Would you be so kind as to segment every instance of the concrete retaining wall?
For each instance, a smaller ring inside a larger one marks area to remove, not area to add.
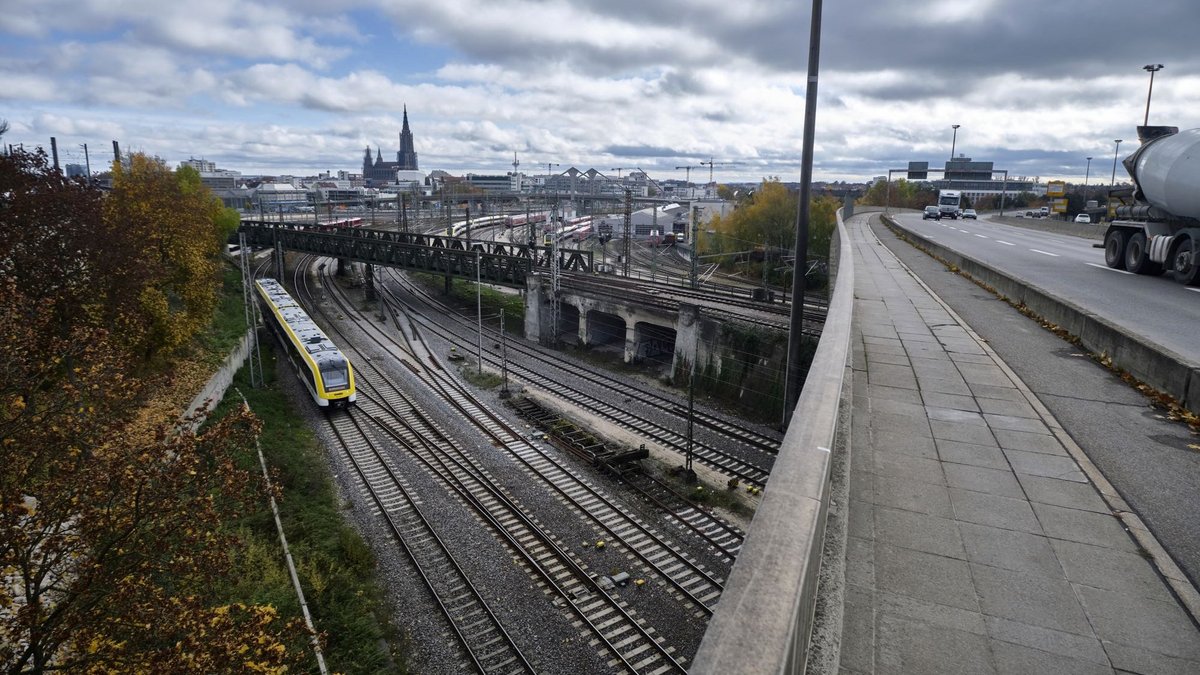
[[[831,280],[833,291],[824,330],[758,510],[689,672],[709,674],[746,673],[770,674],[804,672],[813,623],[830,490],[832,452],[839,429],[848,436],[850,401],[846,380],[850,377],[850,342],[854,276],[852,250],[839,209],[837,237],[833,242]]]
[[[203,410],[204,414],[196,418],[190,425],[191,430],[195,431],[203,422],[212,406],[221,400],[231,383],[236,372],[241,368],[249,354],[252,335],[252,331],[248,331],[226,358],[222,365],[201,390],[192,400],[184,414],[185,419]]]
[[[884,218],[888,226],[945,262],[955,266],[964,273],[989,286],[1015,303],[1025,305],[1032,313],[1078,337],[1082,346],[1094,353],[1110,356],[1114,366],[1129,372],[1135,378],[1170,395],[1190,411],[1200,413],[1200,363],[1187,358],[1067,301],[1055,297],[1040,288],[952,250],[903,228],[895,220]]]

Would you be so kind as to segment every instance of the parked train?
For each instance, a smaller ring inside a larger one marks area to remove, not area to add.
[[[265,322],[277,336],[298,376],[317,405],[326,409],[347,407],[356,401],[354,373],[350,363],[335,345],[319,328],[277,280],[266,278],[254,281]]]
[[[544,212],[527,215],[520,215],[508,216],[505,221],[506,227],[512,227],[525,225],[531,223],[535,223],[546,222],[548,214]]]

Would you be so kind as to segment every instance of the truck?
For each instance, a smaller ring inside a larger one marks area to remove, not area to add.
[[[1133,181],[1133,186],[1110,191],[1109,199],[1113,218],[1106,231],[1103,244],[1106,264],[1110,267],[1144,275],[1156,275],[1168,272],[1178,283],[1194,286],[1200,283],[1200,129],[1179,131],[1177,127],[1138,126],[1140,147],[1121,162]]]
[[[940,190],[938,197],[938,208],[940,213],[943,218],[948,217],[952,219],[957,219],[960,211],[961,199],[961,192],[956,190]]]

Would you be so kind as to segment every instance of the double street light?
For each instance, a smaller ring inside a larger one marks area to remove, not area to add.
[[[1163,68],[1163,64],[1150,64],[1143,66],[1143,69],[1150,73],[1150,80],[1143,126],[1148,126],[1148,117],[1153,86],[1154,74]]]
[[[1119,147],[1120,143],[1124,141],[1121,139],[1115,139],[1114,141],[1115,145],[1114,154],[1112,177],[1110,181],[1110,190],[1115,186],[1115,177]]]

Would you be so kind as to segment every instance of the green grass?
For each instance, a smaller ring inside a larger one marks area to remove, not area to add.
[[[275,360],[271,343],[264,341],[262,354],[267,383],[257,390],[249,386],[247,369],[243,368],[212,418],[217,419],[240,401],[239,389],[263,424],[260,443],[274,482],[281,490],[280,510],[283,527],[316,628],[326,635],[325,658],[332,672],[365,673],[406,671],[402,642],[388,620],[388,612],[375,576],[376,564],[372,550],[343,519],[324,456],[324,451],[303,418],[296,413],[289,398],[274,385]],[[264,501],[258,510],[229,525],[246,544],[237,554],[225,584],[212,590],[222,603],[236,601],[273,604],[283,616],[301,616],[299,604],[289,577],[269,505]],[[241,459],[244,467],[259,473],[257,455],[251,447]]]
[[[198,346],[205,354],[205,362],[212,362],[214,366],[220,364],[246,332],[247,328],[243,306],[241,275],[238,269],[227,265],[222,267],[222,288],[213,320],[208,329],[195,337]]]
[[[331,671],[347,673],[407,672],[405,646],[391,623],[376,576],[376,561],[370,548],[343,517],[322,448],[305,420],[298,414],[289,398],[276,386],[274,342],[263,340],[262,358],[267,381],[261,389],[251,388],[246,368],[238,372],[229,391],[210,419],[217,420],[240,402],[239,389],[263,424],[260,443],[274,482],[283,492],[279,505],[283,526],[315,626],[326,637],[324,656]],[[274,605],[282,617],[301,618],[299,603],[290,579],[269,505],[265,498],[255,511],[226,526],[243,541],[223,582],[211,588],[212,604],[236,602]],[[245,332],[240,271],[232,267],[224,268],[222,295],[209,330],[197,337],[196,344],[206,362],[220,363]],[[258,477],[261,473],[255,448],[247,448],[238,459],[241,465]],[[315,658],[310,657],[309,670],[316,671]]]
[[[524,300],[519,294],[505,293],[485,284],[481,284],[478,301],[485,323],[494,326],[498,325],[498,315],[503,308],[505,316],[505,330],[511,334],[524,335]],[[464,315],[474,316],[477,308],[476,286],[474,282],[456,278],[452,282],[449,296],[443,296],[444,277],[434,274],[407,272],[410,278],[442,298],[444,302],[461,310]]]

